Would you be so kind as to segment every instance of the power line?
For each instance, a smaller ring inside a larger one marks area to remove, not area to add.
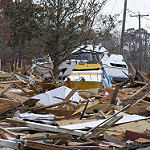
[[[137,15],[130,15],[130,17],[138,17],[139,23],[139,61],[140,59],[139,68],[141,72],[142,70],[142,43],[141,30],[141,17],[148,16],[150,15],[141,15],[140,13]]]
[[[116,0],[110,13],[111,14],[116,5],[117,1],[118,0]]]

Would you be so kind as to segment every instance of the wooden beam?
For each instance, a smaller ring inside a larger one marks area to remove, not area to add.
[[[40,94],[40,90],[39,92],[33,84],[29,84],[30,88],[33,90],[35,90],[33,91],[37,94]]]
[[[11,136],[16,138],[17,136],[18,135],[8,130],[3,128],[4,127],[0,127],[0,130],[10,135],[11,135]]]
[[[72,149],[62,146],[51,144],[42,143],[30,141],[27,141],[26,143],[26,147],[35,149],[46,150],[72,150]]]
[[[9,140],[8,139],[4,132],[2,131],[0,131],[0,138],[3,139]]]
[[[98,128],[103,125],[115,116],[119,114],[121,112],[125,111],[130,105],[130,104],[126,106],[119,111],[114,114],[105,120],[104,121],[93,128],[86,132],[86,134],[84,134],[80,137],[85,137],[87,134],[87,137],[89,133],[93,131],[97,128]]]
[[[0,96],[2,96],[11,86],[11,84],[8,84],[7,87],[6,87],[0,92]]]
[[[99,100],[95,100],[92,102],[88,104],[87,109],[88,109],[99,104],[100,103],[105,101],[112,97],[113,94],[111,94],[109,95],[104,97]],[[84,108],[84,106],[83,106],[79,108],[73,115],[77,114],[81,112],[83,112]]]
[[[26,94],[28,94],[28,92],[22,88],[22,87],[15,83],[13,83],[14,86],[20,89]]]
[[[42,106],[30,108],[32,111],[39,111],[44,109],[53,107],[57,106],[71,102],[69,101],[64,101],[62,102],[53,104],[45,106]]]
[[[77,89],[78,91],[78,89],[85,81],[85,79],[83,77],[80,81],[72,90],[66,97],[64,100],[64,101],[68,101],[71,97],[76,91]],[[62,108],[63,105],[62,105],[58,107],[59,109]]]
[[[55,85],[56,85],[57,88],[58,85],[56,79],[52,71],[53,70],[49,70],[49,72]]]
[[[96,138],[97,137],[106,130],[110,127],[114,125],[116,122],[122,118],[124,117],[122,116],[114,116],[114,117],[109,120],[109,121],[104,124],[105,125],[100,126],[100,130],[95,128],[97,130],[94,131],[90,134],[85,137],[88,138]]]
[[[81,115],[80,120],[82,120],[84,114],[88,105],[89,101],[88,99],[87,102],[88,103],[86,103],[83,111]]]
[[[116,98],[119,91],[119,88],[121,87],[117,86],[116,86],[115,90],[111,99],[111,104],[115,104],[116,102]]]
[[[136,74],[137,71],[136,70],[130,62],[129,64],[134,73]]]

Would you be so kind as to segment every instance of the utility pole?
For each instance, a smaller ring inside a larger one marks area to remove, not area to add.
[[[124,6],[123,19],[122,30],[120,42],[120,54],[123,54],[123,40],[125,27],[126,15],[127,4],[127,0],[124,1]]]
[[[139,59],[140,61],[139,66],[139,70],[142,71],[142,43],[141,30],[141,17],[148,16],[150,15],[141,15],[140,13],[137,15],[130,15],[130,17],[138,17],[139,21]]]

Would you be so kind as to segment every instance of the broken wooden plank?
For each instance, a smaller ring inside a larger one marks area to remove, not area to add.
[[[14,100],[4,98],[0,98],[0,103],[12,104],[12,103],[16,104],[15,103],[19,104],[19,102]]]
[[[33,141],[38,140],[43,140],[47,139],[52,140],[61,140],[59,139],[71,140],[72,138],[72,136],[68,134],[64,133],[60,133],[56,134],[52,133],[44,134],[41,133],[40,135],[35,135],[37,134],[30,136],[32,135],[28,136],[22,138],[28,140],[35,140]]]
[[[99,110],[100,114],[106,119],[107,119],[107,117],[102,110]]]
[[[31,141],[27,141],[26,144],[26,146],[25,147],[34,149],[47,150],[71,150],[73,149],[62,146],[52,144],[35,142]]]
[[[92,102],[88,104],[87,109],[97,105],[100,103],[105,101],[112,97],[113,94],[111,94],[109,95],[104,97],[99,100],[95,100]],[[73,115],[74,115],[83,111],[84,110],[84,106],[80,107]]]
[[[150,91],[141,98],[134,103],[133,102],[133,106],[132,104],[129,109],[133,109],[133,107],[137,105],[137,104],[145,99],[150,93]]]
[[[69,101],[64,101],[62,102],[53,104],[45,106],[42,106],[30,108],[30,110],[35,111],[39,111],[44,109],[53,107],[57,106],[71,102]]]
[[[13,74],[14,73],[0,73],[0,78],[11,78]]]
[[[138,72],[136,70],[130,62],[129,64],[134,73],[136,74]]]
[[[111,99],[111,103],[109,104],[115,104],[116,102],[116,98],[119,91],[119,88],[121,87],[117,86],[116,86],[115,90]]]
[[[49,70],[49,72],[55,85],[56,85],[57,88],[58,84],[54,75],[52,71],[53,70]]]
[[[87,102],[88,103],[86,103],[83,111],[81,115],[80,120],[82,120],[84,114],[88,105],[89,101],[88,99]]]
[[[2,96],[11,86],[11,84],[9,84],[0,92],[0,96]]]
[[[112,126],[119,120],[124,117],[122,116],[115,116],[112,118],[107,122],[101,126],[100,125],[100,129],[96,128],[92,131],[93,132],[85,137],[87,138],[97,138],[99,135]]]
[[[23,105],[33,107],[40,99],[29,98],[29,99],[23,102]]]
[[[37,94],[38,94],[41,92],[38,90],[37,89],[33,84],[29,84],[30,88]]]
[[[66,97],[64,100],[64,101],[68,101],[71,97],[76,91],[85,81],[85,79],[83,77],[80,81],[72,90]],[[62,108],[63,105],[61,105],[57,108],[59,109]]]
[[[15,83],[13,83],[14,86],[20,89],[26,94],[28,94],[28,92],[22,88],[22,87]]]
[[[11,135],[11,136],[16,138],[17,136],[18,135],[2,127],[0,127],[0,130],[10,135]]]
[[[9,140],[8,139],[4,132],[2,131],[0,131],[0,138],[3,139]]]
[[[148,82],[150,80],[146,80],[148,79],[142,74],[143,73],[138,70],[137,72],[141,77],[143,81],[144,81],[144,80]]]
[[[126,110],[130,105],[130,104],[126,106],[119,111],[114,114],[101,123],[96,126],[88,131],[89,132],[85,132],[87,133],[81,136],[83,137],[80,138],[84,137],[97,128],[103,125],[104,125],[104,123],[108,122],[108,121],[121,112]]]

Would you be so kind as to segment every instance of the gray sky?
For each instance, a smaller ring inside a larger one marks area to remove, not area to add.
[[[130,28],[134,28],[137,29],[138,27],[138,17],[130,17],[130,13],[131,15],[135,15],[139,13],[138,12],[142,15],[146,15],[148,14],[150,15],[150,0],[127,0],[127,9],[129,9],[130,11],[127,10],[126,23],[126,29]],[[102,10],[108,14],[121,13],[120,18],[118,19],[122,20],[123,16],[124,0],[109,0],[109,1],[105,6],[104,10]],[[143,17],[141,20],[141,27],[149,31],[150,33],[150,16],[147,17]],[[148,28],[149,25],[149,30]],[[121,27],[120,28],[121,30]]]

